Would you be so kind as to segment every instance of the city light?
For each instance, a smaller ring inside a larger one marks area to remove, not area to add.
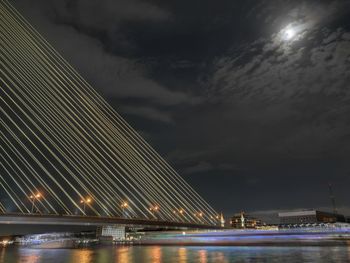
[[[157,218],[155,214],[156,214],[157,211],[158,213],[159,207],[158,205],[154,205],[156,206],[151,206],[149,209],[152,213],[155,218]]]
[[[83,198],[80,202],[81,205],[82,203],[83,207],[83,212],[85,215],[86,209],[86,204],[90,204],[92,201],[93,200],[89,197],[88,197],[84,200]]]
[[[84,200],[85,199],[81,199],[80,203],[83,204],[83,203],[87,203],[88,204],[92,202],[92,199],[89,197],[88,197]]]
[[[42,197],[41,193],[36,193],[38,194],[32,195],[31,194],[29,198],[33,200],[38,199]]]
[[[125,215],[125,209],[128,208],[129,204],[128,206],[128,202],[124,201],[121,205],[122,211],[122,217],[126,216]]]
[[[0,245],[5,246],[12,244],[13,244],[13,240],[3,239],[5,240],[0,241]]]
[[[159,210],[159,206],[155,205],[157,206],[150,207],[149,210],[152,211],[158,211]]]
[[[42,197],[41,193],[38,193],[34,195],[30,195],[29,198],[30,198],[32,202],[31,213],[34,213],[35,203],[35,201],[40,199]]]

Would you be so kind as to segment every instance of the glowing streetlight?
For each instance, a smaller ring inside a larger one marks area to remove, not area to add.
[[[32,202],[31,213],[33,213],[35,205],[35,201],[40,199],[42,196],[40,193],[38,193],[34,195],[30,195],[29,199],[30,198]]]
[[[159,206],[154,206],[149,208],[151,212],[152,211],[158,211],[159,210]]]
[[[185,213],[184,209],[180,208],[178,211],[178,217],[180,221],[184,221],[184,213]]]
[[[90,204],[92,201],[93,200],[89,197],[84,200],[83,198],[80,202],[80,204],[84,205],[83,206],[83,212],[85,215],[86,208],[86,204]]]
[[[155,215],[155,213],[159,211],[159,209],[160,209],[158,205],[156,205],[151,207],[148,209],[152,212],[153,216],[157,217]]]
[[[123,202],[121,205],[122,211],[122,216],[124,216],[125,209],[127,209],[129,205],[128,204],[127,202]]]
[[[195,213],[194,216],[198,218],[199,222],[201,222],[201,218],[203,217],[203,213],[201,212],[197,212],[199,213]]]

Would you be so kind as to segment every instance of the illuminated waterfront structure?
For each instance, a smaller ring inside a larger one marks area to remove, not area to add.
[[[230,226],[231,228],[240,229],[255,229],[264,225],[264,223],[259,219],[253,217],[243,212],[236,214],[230,218]]]
[[[221,213],[220,218],[220,223],[221,227],[225,227],[225,220],[223,214],[224,213]]]
[[[280,224],[304,224],[323,223],[327,223],[346,222],[344,215],[337,214],[315,210],[303,210],[299,211],[282,212],[278,214],[280,220]]]

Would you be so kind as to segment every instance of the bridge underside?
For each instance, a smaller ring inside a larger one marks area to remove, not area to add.
[[[172,228],[176,228],[183,229],[181,228],[200,229],[219,229],[220,227],[210,225],[191,223],[160,221],[162,220],[149,220],[133,218],[108,217],[86,216],[53,215],[49,215],[19,214],[4,214],[0,216],[0,224],[13,225],[44,225],[77,226],[97,226],[120,225],[130,226],[137,227],[149,227]]]

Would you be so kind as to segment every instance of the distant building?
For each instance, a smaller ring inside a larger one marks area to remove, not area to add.
[[[221,227],[225,227],[225,220],[223,215],[221,212],[220,219],[220,225]]]
[[[103,226],[98,228],[97,233],[100,239],[106,239],[110,238],[113,240],[125,240],[126,234],[125,230],[125,226],[121,225],[112,225],[110,226]]]
[[[236,214],[230,219],[230,226],[231,228],[240,229],[255,229],[261,227],[265,225],[261,220],[253,217],[243,212]]]
[[[301,224],[322,223],[327,223],[346,222],[344,215],[337,214],[315,210],[302,210],[300,211],[282,212],[278,214],[280,220],[280,224]]]

